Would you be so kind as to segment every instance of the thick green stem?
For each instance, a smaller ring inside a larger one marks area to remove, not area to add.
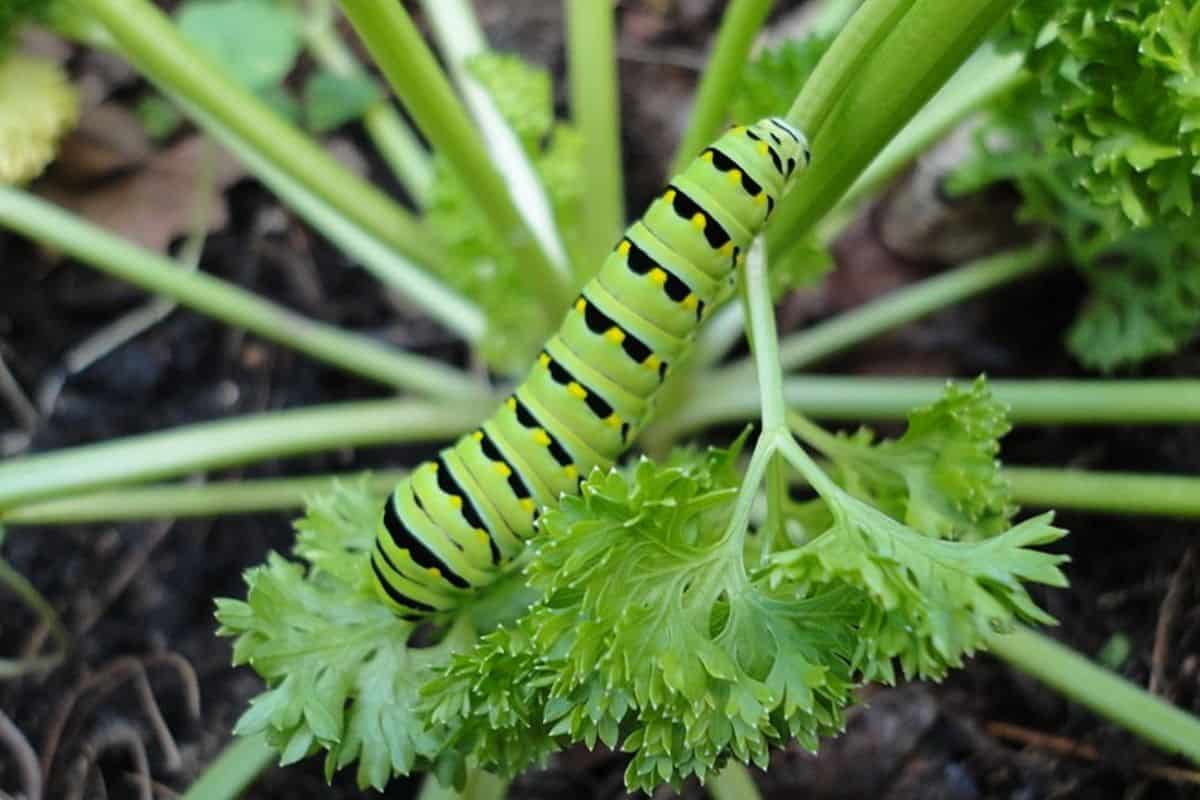
[[[185,111],[223,145],[240,158],[258,178],[288,205],[349,256],[356,260],[376,278],[407,299],[419,306],[431,317],[469,342],[476,342],[485,332],[485,319],[477,306],[391,249],[386,243],[358,225],[271,161],[246,144],[221,123],[176,95],[172,95]]]
[[[996,655],[1018,669],[1042,681],[1063,695],[1087,707],[1099,715],[1129,730],[1153,745],[1169,753],[1178,753],[1200,765],[1200,720],[1047,637],[1019,626],[1012,633],[993,635],[988,647]]]
[[[230,742],[215,761],[209,765],[183,796],[182,800],[236,800],[243,792],[263,772],[270,767],[277,757],[276,751],[268,745],[264,736],[260,734],[251,736],[239,736]]]
[[[548,258],[518,212],[508,188],[481,144],[463,106],[408,13],[398,0],[340,0],[343,11],[423,134],[454,168],[459,178],[477,200],[501,240],[508,243],[516,260],[524,265],[529,283],[541,299],[548,318],[557,319],[566,304],[568,289],[562,274]]]
[[[782,340],[779,350],[781,366],[786,370],[802,369],[882,333],[1051,266],[1060,255],[1057,249],[1044,242],[980,259],[936,276],[909,285]],[[712,373],[717,380],[748,381],[754,369],[748,358]]]
[[[407,212],[371,185],[348,171],[314,141],[285,121],[181,37],[171,20],[149,0],[79,0],[80,6],[99,20],[135,67],[160,86],[211,116],[283,171],[393,249],[427,266],[442,259],[436,244]]]
[[[805,83],[786,117],[803,131],[812,142],[822,130],[823,125],[869,58],[875,57],[878,43],[891,33],[903,17],[914,6],[914,0],[866,0],[850,18]]]
[[[614,11],[611,3],[594,0],[566,0],[566,29],[571,113],[584,138],[585,192],[588,202],[583,221],[584,244],[582,252],[586,269],[599,265],[618,237],[625,221],[623,179],[620,143],[620,121],[614,34]]]
[[[995,380],[988,383],[997,398],[1011,407],[1011,419],[1021,425],[1187,424],[1200,422],[1200,380],[1139,380],[1117,381],[1085,380]],[[864,378],[811,375],[784,381],[784,394],[789,406],[816,418],[850,421],[904,419],[911,409],[938,400],[947,380],[935,378]],[[693,399],[678,415],[664,421],[653,433],[658,440],[671,440],[686,432],[709,426],[746,420],[755,416],[760,404],[752,382],[716,380],[698,380],[691,392]]]
[[[1016,0],[868,0],[857,12],[805,86],[788,118],[809,135],[813,154],[813,165],[779,208],[767,235],[772,252],[783,252],[832,209],[867,166],[967,58],[991,28],[1015,5]]]
[[[37,240],[53,245],[97,269],[227,323],[245,329],[350,372],[398,388],[436,397],[460,399],[484,395],[478,383],[459,371],[432,360],[405,354],[329,325],[312,320],[211,275],[189,271],[165,257],[136,246],[19,189],[0,187],[0,224]]]
[[[37,500],[61,497],[107,487],[166,478],[266,459],[341,448],[445,439],[460,433],[481,418],[490,406],[479,404],[469,407],[398,400],[375,400],[250,415],[235,419],[190,425],[168,430],[14,459],[0,463],[0,510]]]
[[[714,775],[705,783],[705,787],[712,800],[760,800],[761,796],[747,768],[739,762],[731,761],[722,770]]]
[[[488,92],[467,67],[467,61],[489,49],[470,0],[422,0],[421,6],[453,79],[479,128],[497,167],[507,183],[516,206],[541,246],[566,281],[571,279],[567,253],[556,225],[551,205],[535,169],[517,136],[496,106]]]
[[[1091,471],[1010,466],[1004,469],[1004,475],[1010,484],[1014,500],[1025,505],[1103,513],[1134,514],[1191,518],[1200,518],[1200,477],[1178,475]]]
[[[726,7],[713,49],[696,92],[688,126],[677,150],[672,168],[672,174],[682,171],[704,146],[715,138],[725,120],[730,101],[756,37],[772,7],[774,0],[733,0]],[[577,5],[588,0],[574,0]]]
[[[7,525],[43,525],[202,517],[215,517],[296,509],[303,506],[307,498],[330,488],[334,481],[356,482],[364,473],[345,473],[292,478],[254,479],[196,484],[153,485],[111,489],[20,505],[0,512],[0,523]],[[369,491],[384,494],[407,474],[407,470],[386,470],[369,475]]]

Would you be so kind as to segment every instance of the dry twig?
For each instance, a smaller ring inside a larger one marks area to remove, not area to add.
[[[27,800],[41,800],[43,788],[42,775],[38,768],[38,760],[35,752],[22,732],[4,713],[0,710],[0,742],[6,745],[17,763],[21,777],[23,794]]]

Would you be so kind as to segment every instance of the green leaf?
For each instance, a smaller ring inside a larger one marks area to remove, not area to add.
[[[356,761],[358,786],[382,790],[392,776],[431,766],[442,745],[413,713],[421,686],[437,666],[447,662],[455,648],[462,645],[463,631],[452,632],[438,646],[416,649],[407,646],[414,624],[401,620],[374,597],[366,562],[379,514],[379,501],[367,492],[365,481],[351,487],[340,486],[315,498],[298,524],[297,552],[310,566],[272,554],[267,563],[246,573],[247,600],[218,599],[219,634],[235,637],[234,663],[250,665],[267,682],[267,689],[255,699],[236,725],[237,734],[265,733],[285,764],[325,748],[327,775]]]
[[[939,538],[985,538],[1007,529],[1015,509],[1008,485],[1000,472],[999,441],[1010,429],[1005,406],[993,398],[983,377],[966,387],[950,382],[940,400],[909,413],[907,430],[899,439],[874,442],[871,430],[863,429],[851,437],[839,437],[831,443],[817,442],[835,464],[838,481],[851,493],[922,533]]]
[[[584,482],[582,497],[569,497],[543,517],[527,575],[546,595],[516,626],[490,633],[425,689],[425,708],[433,723],[444,727],[447,738],[488,768],[511,775],[571,742],[615,742],[633,757],[625,775],[628,787],[649,790],[665,781],[678,785],[687,775],[705,776],[730,757],[765,765],[769,748],[795,738],[811,747],[840,726],[841,710],[852,698],[848,661],[854,649],[854,623],[864,610],[857,592],[841,586],[807,596],[773,591],[744,570],[742,538],[725,528],[738,481],[732,450],[676,453],[666,466],[642,459],[626,473],[596,471]]]
[[[773,49],[765,49],[745,65],[741,79],[733,97],[731,115],[734,123],[749,124],[768,116],[782,115],[786,113],[832,40],[823,36],[809,36],[802,39],[787,40]]]
[[[139,99],[134,109],[135,114],[150,137],[157,141],[165,140],[175,132],[183,122],[182,115],[173,103],[158,93],[150,92]]]
[[[176,11],[176,19],[181,32],[190,42],[205,52],[235,78],[253,90],[259,91],[277,87],[291,70],[300,51],[299,22],[294,11],[285,5],[264,0],[185,0]]]
[[[303,89],[303,105],[305,122],[308,129],[318,133],[325,133],[362,116],[382,95],[378,85],[368,76],[340,76],[328,70],[319,70],[308,78]]]

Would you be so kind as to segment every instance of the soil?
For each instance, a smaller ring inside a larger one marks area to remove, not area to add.
[[[292,541],[288,514],[263,514],[215,520],[11,529],[3,557],[50,601],[70,630],[72,648],[64,664],[45,675],[0,682],[0,708],[51,766],[47,797],[135,797],[133,741],[143,746],[160,797],[183,789],[229,742],[231,725],[261,684],[249,669],[231,669],[229,641],[214,637],[213,597],[243,595],[241,572]],[[27,436],[18,415],[0,403],[0,444],[6,457],[260,411],[384,395],[381,389],[181,309],[79,373],[66,374],[64,354],[103,326],[145,301],[141,293],[7,234],[0,236],[0,356],[43,414]],[[1200,798],[1199,774],[1155,777],[1157,766],[1185,767],[985,654],[942,683],[868,688],[843,737],[824,743],[819,756],[784,749],[756,779],[767,798]],[[1194,523],[1061,513],[1058,521],[1072,533],[1059,547],[1072,557],[1070,591],[1035,591],[1037,600],[1062,622],[1052,635],[1091,657],[1127,641],[1118,672],[1143,686],[1157,669],[1165,695],[1184,708],[1200,711],[1200,605],[1181,574],[1184,602],[1164,621],[1164,599],[1176,573],[1198,557]],[[242,178],[225,191],[226,224],[208,238],[201,267],[307,314],[421,353],[461,361],[463,353],[447,332],[383,295],[369,277],[288,213],[256,182]],[[1043,275],[912,324],[821,367],[828,372],[1040,378],[1084,376],[1062,347],[1063,333],[1083,297],[1083,284],[1066,270]],[[687,111],[688,96],[722,5],[714,0],[642,0],[621,4],[621,77],[628,208],[640,209],[659,185]],[[947,266],[933,234],[908,241],[893,232],[929,228],[910,223],[906,189],[896,189],[844,235],[837,248],[838,268],[822,288],[793,295],[780,308],[785,326],[796,329]],[[1200,473],[1200,428],[1020,428],[1005,440],[1006,463]],[[564,111],[561,3],[489,0],[477,3],[491,42],[548,66],[559,79],[559,101]],[[623,755],[581,750],[565,753],[513,783],[510,797],[610,799],[622,796]],[[213,478],[283,476],[411,463],[412,453],[401,447],[327,453],[214,473]],[[360,797],[348,773],[326,786],[318,758],[296,766],[268,771],[245,796],[253,798]],[[77,77],[103,82],[108,103],[131,105],[144,86],[104,59],[70,51],[66,61]],[[39,634],[30,613],[5,591],[0,594],[0,654],[20,655]],[[1144,366],[1140,375],[1200,376],[1200,348]],[[173,764],[147,711],[145,685],[179,749]],[[982,199],[983,218],[1007,218],[1014,198],[1002,191]],[[21,784],[14,760],[0,747],[0,787],[12,793]],[[982,215],[944,208],[953,241]],[[380,164],[364,156],[371,180],[397,193]],[[340,131],[343,146],[369,153],[359,130]],[[395,780],[386,796],[410,797],[419,783]],[[186,686],[194,679],[200,692],[199,715],[190,710]],[[780,2],[771,20],[785,19],[800,3]],[[684,796],[703,797],[700,787],[688,784]],[[1159,637],[1170,646],[1154,656]]]

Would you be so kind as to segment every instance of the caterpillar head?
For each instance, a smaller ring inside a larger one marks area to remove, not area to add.
[[[767,154],[772,156],[772,160],[777,157],[780,171],[785,181],[789,181],[801,170],[809,165],[811,156],[807,141],[803,134],[780,117],[768,117],[755,123],[746,129],[747,135],[768,147]]]

